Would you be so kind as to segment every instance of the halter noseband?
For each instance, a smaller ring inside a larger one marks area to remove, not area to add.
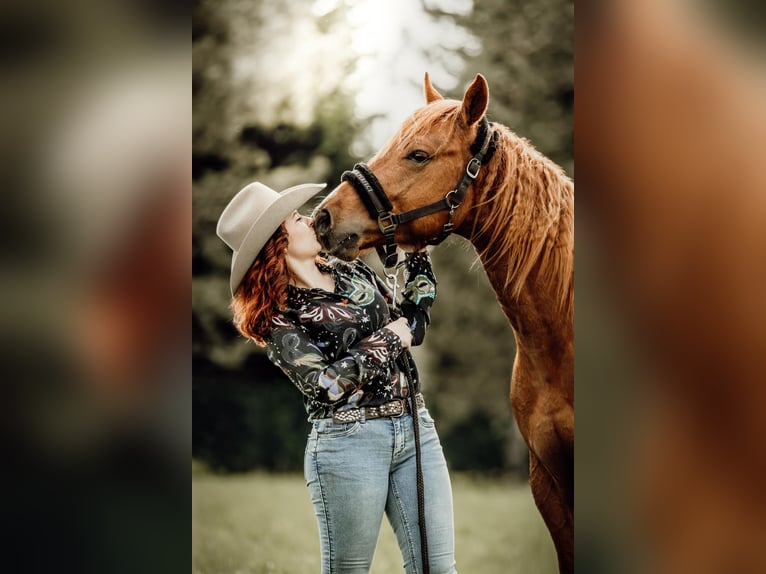
[[[452,221],[454,212],[461,204],[468,187],[476,178],[483,163],[490,160],[494,152],[497,135],[486,118],[483,116],[475,139],[470,148],[473,154],[458,185],[450,191],[439,201],[398,214],[392,212],[393,207],[381,184],[367,164],[358,162],[353,169],[342,174],[341,181],[348,181],[355,189],[371,215],[376,220],[385,240],[385,247],[379,245],[376,249],[380,258],[386,268],[395,267],[397,260],[397,246],[394,237],[398,225],[444,210],[448,211],[448,218],[437,238],[426,241],[427,245],[437,245],[453,232],[454,226]]]

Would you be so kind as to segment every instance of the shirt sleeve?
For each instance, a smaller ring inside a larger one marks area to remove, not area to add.
[[[384,327],[374,332],[348,349],[343,357],[334,361],[330,361],[303,328],[282,315],[277,315],[272,322],[272,331],[267,343],[268,358],[281,369],[305,396],[321,404],[332,405],[345,399],[373,379],[390,374],[395,367],[395,362],[403,348],[400,338],[392,331]]]
[[[437,281],[433,272],[430,256],[426,250],[421,252],[408,253],[405,260],[406,274],[405,284],[402,293],[401,312],[408,320],[413,337],[412,345],[419,345],[423,342],[427,328],[430,324],[430,309],[435,301]]]
[[[399,305],[400,310],[391,312],[396,316],[403,316],[407,318],[413,337],[411,345],[416,346],[422,344],[427,329],[430,324],[430,309],[435,301],[437,282],[432,267],[430,256],[427,251],[407,253],[405,261],[405,283],[402,293],[402,299]],[[377,286],[379,291],[383,295],[389,306],[395,306],[393,294],[391,290],[370,267],[365,264],[360,258],[354,262]]]

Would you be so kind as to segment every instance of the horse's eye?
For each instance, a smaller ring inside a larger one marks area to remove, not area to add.
[[[406,159],[414,162],[420,164],[426,163],[430,159],[431,159],[427,152],[420,150],[414,150],[407,155]]]

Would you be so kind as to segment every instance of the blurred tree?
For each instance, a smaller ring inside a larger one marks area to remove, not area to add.
[[[354,161],[348,146],[363,123],[355,119],[353,100],[341,87],[343,76],[353,59],[341,48],[344,36],[342,21],[333,10],[317,20],[311,13],[312,2],[305,0],[285,0],[277,8],[264,2],[196,0],[193,15],[194,175],[193,270],[195,353],[232,368],[257,349],[252,345],[242,345],[229,321],[227,278],[231,253],[215,234],[216,219],[235,192],[249,182],[258,179],[278,189],[303,181],[332,181]],[[277,60],[281,66],[270,65]]]
[[[351,157],[350,144],[363,122],[355,118],[353,98],[342,90],[342,80],[354,59],[342,48],[345,35],[337,10],[315,19],[309,0],[286,0],[280,3],[196,0],[193,15],[193,82],[194,110],[193,133],[193,289],[192,318],[194,378],[193,389],[193,455],[221,472],[254,469],[299,470],[307,431],[306,417],[299,395],[257,346],[244,342],[230,322],[228,277],[231,253],[215,234],[216,219],[235,192],[250,181],[261,180],[278,190],[303,181],[332,181],[358,158]]]
[[[512,330],[500,308],[472,246],[462,238],[453,237],[431,252],[438,281],[437,302],[432,313],[432,324],[423,354],[423,361],[427,371],[423,389],[441,431],[445,448],[449,452],[472,452],[476,447],[470,434],[453,430],[486,419],[489,435],[496,438],[502,436],[494,464],[496,468],[520,468],[527,454],[513,418],[508,398],[511,371],[515,348]]]
[[[478,54],[467,54],[462,79],[465,87],[478,71],[487,77],[490,89],[489,117],[506,125],[519,135],[528,139],[543,153],[564,167],[569,174],[573,176],[574,35],[574,3],[570,0],[483,0],[475,3],[474,10],[466,16],[456,16],[457,21],[481,39],[482,49]],[[444,16],[444,12],[430,7],[430,12]]]
[[[445,457],[449,460],[450,468],[454,470],[485,471],[500,471],[507,468],[502,456],[505,439],[504,434],[498,430],[492,418],[483,410],[477,409],[464,418],[443,435],[442,442],[444,443]]]
[[[309,428],[303,407],[295,388],[285,382],[283,375],[263,354],[253,354],[236,370],[226,370],[202,357],[194,361],[193,405],[193,457],[206,463],[211,470],[228,472],[261,469],[280,471],[299,471],[302,466],[305,441]]]

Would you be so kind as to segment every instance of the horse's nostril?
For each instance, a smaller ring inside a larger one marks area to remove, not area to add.
[[[320,209],[317,213],[314,218],[314,227],[316,232],[319,236],[326,234],[329,230],[331,226],[331,216],[328,210],[324,209]]]

